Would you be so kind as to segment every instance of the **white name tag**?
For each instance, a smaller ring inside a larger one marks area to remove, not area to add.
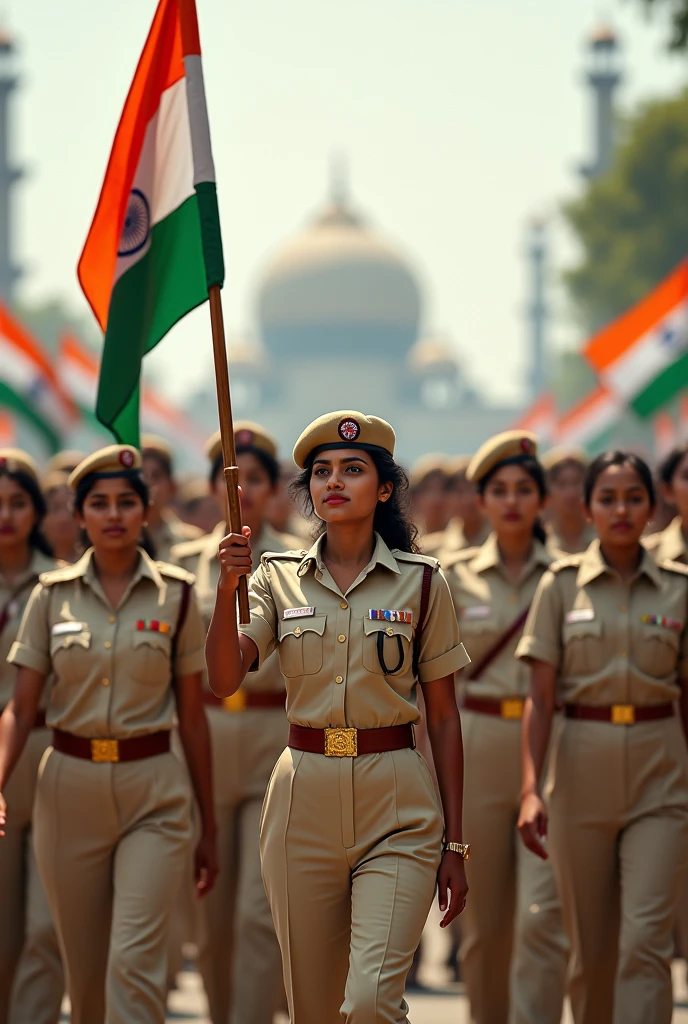
[[[565,621],[567,624],[571,624],[590,621],[594,620],[595,616],[594,609],[588,608],[581,608],[579,609],[574,609],[566,614]]]
[[[461,609],[461,618],[463,619],[474,620],[488,618],[491,614],[491,606],[469,606]]]
[[[315,607],[310,606],[308,607],[301,607],[285,609],[283,613],[283,620],[312,616],[315,612]]]
[[[79,633],[85,628],[85,624],[75,621],[67,621],[54,624],[51,629],[52,636],[57,636],[66,634]]]

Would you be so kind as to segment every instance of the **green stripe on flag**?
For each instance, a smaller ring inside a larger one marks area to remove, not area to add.
[[[0,407],[9,408],[33,425],[38,432],[42,435],[51,453],[58,451],[60,447],[61,439],[47,421],[37,413],[34,407],[27,403],[26,399],[13,390],[5,383],[0,380]]]
[[[642,418],[647,418],[663,407],[679,392],[688,386],[688,352],[685,352],[679,359],[664,370],[643,390],[636,395],[630,403],[631,408]]]
[[[189,312],[207,299],[208,292],[199,214],[199,198],[194,195],[152,228],[150,246],[146,254],[125,272],[115,285],[112,294],[101,366],[96,411],[98,419],[123,443],[139,445],[139,383],[143,356],[154,348],[171,328]]]
[[[202,182],[195,185],[198,201],[203,249],[206,271],[207,284],[208,288],[214,285],[223,286],[225,271],[216,186],[214,182]]]

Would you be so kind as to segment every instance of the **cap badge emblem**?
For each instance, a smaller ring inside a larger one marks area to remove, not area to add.
[[[343,440],[351,442],[355,441],[360,436],[360,425],[354,418],[348,418],[350,419],[345,419],[339,424],[338,433]]]
[[[1,457],[0,460],[0,469],[5,469],[7,466],[7,458],[5,457]]]
[[[124,449],[120,454],[119,458],[122,465],[126,468],[131,468],[134,463],[134,455],[132,451],[128,449]]]
[[[532,441],[528,438],[521,438],[520,445],[523,452],[528,455],[532,455],[534,451],[534,445]]]
[[[237,432],[235,440],[239,446],[249,446],[253,444],[254,438],[254,434],[251,430],[243,429]]]

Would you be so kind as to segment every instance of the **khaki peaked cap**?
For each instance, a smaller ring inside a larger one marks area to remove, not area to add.
[[[375,448],[383,450],[393,457],[396,439],[394,430],[385,420],[356,411],[342,410],[323,415],[311,423],[302,433],[296,443],[293,453],[294,462],[300,469],[304,469],[309,458],[316,450],[338,448]]]
[[[476,483],[483,479],[488,473],[501,463],[521,457],[528,457],[537,458],[537,436],[529,431],[509,430],[496,435],[487,440],[473,457],[468,467],[467,474],[467,479]]]
[[[68,481],[69,485],[74,491],[85,477],[94,474],[100,477],[130,476],[131,474],[141,470],[142,460],[139,450],[130,445],[110,445],[95,452],[83,460],[70,475]]]
[[[0,470],[6,470],[11,473],[22,473],[28,476],[38,484],[39,482],[37,465],[31,456],[21,449],[6,447],[8,448],[0,448]]]
[[[277,460],[277,444],[274,438],[259,424],[246,420],[239,420],[234,425],[234,438],[237,449],[255,449],[263,452]],[[212,465],[222,453],[221,435],[220,431],[216,431],[206,442],[206,453]]]

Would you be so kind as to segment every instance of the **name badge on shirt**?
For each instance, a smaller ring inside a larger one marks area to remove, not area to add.
[[[468,606],[461,609],[461,618],[468,620],[477,620],[487,618],[491,615],[491,606],[482,606]]]
[[[54,636],[58,636],[68,634],[74,634],[82,632],[85,627],[85,624],[77,621],[66,621],[62,622],[56,623],[51,627],[51,634]]]
[[[413,615],[412,611],[408,610],[395,610],[369,609],[368,615],[371,620],[384,620],[392,622],[412,623]]]
[[[565,617],[565,622],[568,624],[572,624],[594,620],[595,616],[594,609],[590,608],[581,608],[579,609],[574,609],[568,612]]]
[[[315,613],[315,606],[308,606],[306,607],[286,608],[283,613],[283,619],[285,620],[297,618],[313,616]]]

